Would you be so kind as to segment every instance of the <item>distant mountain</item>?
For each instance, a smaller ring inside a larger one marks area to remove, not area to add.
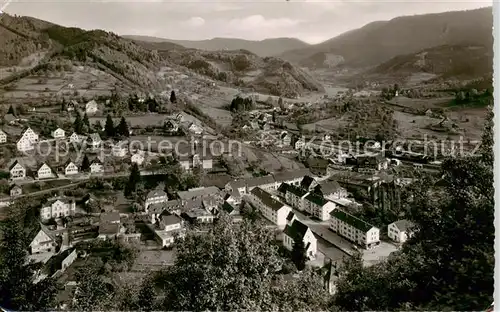
[[[493,51],[492,47],[463,45],[459,46],[440,46],[427,49],[411,54],[397,56],[369,71],[368,74],[389,75],[396,75],[400,77],[405,77],[417,73],[427,73],[434,74],[442,78],[448,78],[471,79],[482,77],[486,75],[491,75],[493,71]]]
[[[457,11],[441,13],[398,17],[388,21],[380,21],[371,23],[361,28],[347,32],[322,43],[295,50],[284,52],[280,57],[307,67],[334,67],[340,65],[348,67],[366,67],[375,66],[387,61],[396,56],[414,53],[434,47],[446,45],[452,46],[457,45],[463,45],[491,47],[493,43],[492,29],[493,25],[492,7],[466,11]]]
[[[289,50],[301,49],[309,46],[309,44],[294,38],[277,38],[267,39],[260,41],[255,41],[232,38],[215,38],[208,40],[193,41],[187,40],[175,40],[144,36],[122,36],[125,38],[147,42],[153,42],[157,43],[162,42],[170,42],[188,48],[210,51],[227,50],[247,50],[261,57],[279,55]]]

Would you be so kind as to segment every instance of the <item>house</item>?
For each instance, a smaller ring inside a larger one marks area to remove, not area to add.
[[[182,167],[186,170],[190,170],[196,167],[200,167],[204,169],[205,170],[209,170],[213,168],[213,161],[212,156],[209,152],[205,155],[201,155],[198,153],[196,153],[192,155],[183,155],[179,156],[179,162]]]
[[[101,161],[97,158],[93,160],[90,165],[90,172],[93,173],[97,174],[98,173],[103,173],[104,171],[104,167]]]
[[[139,166],[141,166],[145,160],[145,157],[143,152],[136,152],[138,153],[134,153],[131,157],[131,163],[134,163],[138,165]]]
[[[313,189],[313,192],[331,200],[336,199],[344,198],[348,196],[347,190],[341,187],[340,185],[337,181],[333,180],[327,180],[319,182]]]
[[[305,176],[304,176],[300,183],[300,187],[306,190],[311,191],[312,191],[317,184],[318,184],[314,178],[308,175],[307,175]]]
[[[29,246],[31,254],[36,254],[46,252],[51,252],[55,250],[56,246],[56,240],[54,235],[43,225],[39,224],[36,234],[31,241]]]
[[[7,135],[4,131],[0,130],[0,143],[6,143],[7,141]]]
[[[44,221],[48,220],[52,218],[60,218],[68,216],[74,216],[76,208],[76,204],[74,200],[66,199],[68,198],[60,197],[62,198],[57,198],[50,200],[41,208],[40,212],[40,216]]]
[[[98,238],[103,239],[111,239],[116,238],[120,231],[120,214],[116,211],[109,212],[104,212],[100,214],[99,226],[98,233]]]
[[[36,280],[38,281],[42,280],[47,277],[57,277],[61,275],[77,258],[77,248],[69,248],[57,254],[52,256],[45,264],[42,269],[42,272]]]
[[[78,108],[78,102],[74,101],[76,100],[71,100],[66,106],[66,110],[69,112],[74,111],[77,106]]]
[[[406,240],[412,236],[414,232],[413,227],[414,229],[414,224],[411,222],[407,220],[399,220],[397,221],[392,223],[388,225],[388,237],[392,239],[394,241],[398,243],[402,243],[406,242]]]
[[[373,169],[378,171],[387,169],[389,164],[389,160],[379,154],[375,155],[365,155],[356,157],[356,162],[358,167],[360,168],[364,168]]]
[[[78,166],[73,162],[70,160],[65,164],[64,171],[65,175],[67,176],[71,175],[78,174],[79,170]]]
[[[221,210],[231,216],[238,215],[240,214],[239,208],[235,207],[236,206],[232,204],[225,200],[221,207]]]
[[[54,173],[50,166],[49,166],[45,163],[43,163],[39,168],[37,171],[37,178],[39,179],[43,179],[50,178],[54,177]]]
[[[65,131],[63,129],[59,128],[55,129],[55,130],[51,132],[52,137],[55,139],[61,139],[65,138]]]
[[[342,210],[337,208],[330,213],[330,229],[334,232],[343,237],[368,249],[380,243],[379,235],[381,230],[356,217]]]
[[[292,211],[292,208],[282,203],[274,198],[270,194],[259,187],[256,187],[251,190],[250,194],[245,196],[248,202],[249,202],[263,214],[265,218],[269,220],[276,225],[281,229],[285,227],[287,223],[287,218],[288,214]]]
[[[256,187],[260,187],[261,189],[269,191],[275,188],[275,178],[271,175],[264,176],[247,179],[241,179],[229,182],[225,185],[225,191],[232,192],[237,190],[239,194],[244,195],[249,193],[252,189]]]
[[[128,152],[128,148],[127,147],[128,142],[122,141],[120,141],[112,146],[112,155],[115,157],[124,157],[126,156]]]
[[[102,142],[102,141],[98,133],[91,133],[87,139],[87,145],[89,145],[89,147],[95,149],[100,147]]]
[[[172,119],[166,119],[164,122],[164,130],[168,132],[174,133],[179,131],[179,124],[176,120]]]
[[[26,177],[26,168],[17,160],[15,160],[13,164],[9,167],[10,177],[12,180],[16,180],[23,179]]]
[[[98,104],[94,101],[96,100],[92,100],[88,102],[85,107],[85,112],[88,114],[93,114],[97,113],[98,109]]]
[[[19,139],[17,143],[17,147],[18,151],[23,152],[27,151],[32,150],[34,149],[34,145],[38,142],[39,137],[31,128],[27,128],[23,133],[20,139]]]
[[[148,212],[148,206],[152,204],[156,204],[165,203],[169,201],[167,193],[162,190],[158,189],[150,191],[146,196],[145,203],[145,211]]]
[[[153,204],[148,205],[147,212],[150,217],[151,223],[151,224],[155,224],[159,219],[160,215],[164,213],[165,211],[168,212],[179,215],[181,214],[181,208],[182,206],[180,201],[176,199],[174,200],[170,200],[166,202]]]
[[[291,225],[286,225],[286,226],[283,232],[283,246],[287,249],[291,251],[296,241],[301,240],[304,244],[305,249],[307,257],[311,260],[316,258],[317,248],[317,240],[314,235],[310,228],[299,220],[294,220]]]
[[[71,143],[80,144],[84,142],[87,138],[86,136],[80,135],[79,135],[75,132],[73,132],[69,137],[69,142]]]
[[[22,187],[18,185],[15,184],[10,187],[9,193],[11,197],[14,197],[22,195]]]
[[[297,150],[302,150],[306,145],[306,141],[304,137],[303,136],[297,140],[294,145],[294,148]]]
[[[303,177],[307,175],[312,176],[312,175],[309,169],[305,168],[306,169],[301,169],[285,171],[273,174],[275,181],[274,189],[277,189],[281,183],[287,183],[291,185],[299,186],[301,181],[302,181]]]
[[[324,197],[314,193],[309,193],[304,199],[305,210],[318,219],[322,221],[330,220],[330,212],[336,208],[336,204],[324,198]]]
[[[181,201],[185,201],[190,200],[197,198],[203,198],[209,196],[213,196],[218,197],[222,200],[221,192],[218,187],[213,186],[209,186],[211,187],[202,187],[189,189],[188,191],[181,191],[177,193],[178,196]]]
[[[304,201],[305,197],[309,194],[308,191],[302,188],[292,185],[288,185],[287,190],[285,196],[286,202],[293,207],[301,211],[305,211],[305,206]]]
[[[169,212],[164,212],[159,216],[159,220],[155,223],[159,226],[162,231],[167,231],[165,232],[179,230],[182,228],[182,219],[176,215]]]
[[[292,136],[287,132],[285,131],[280,134],[280,144],[284,147],[286,147],[291,146]]]
[[[191,123],[187,129],[188,132],[195,135],[202,135],[204,130],[203,129],[202,127],[194,123]]]

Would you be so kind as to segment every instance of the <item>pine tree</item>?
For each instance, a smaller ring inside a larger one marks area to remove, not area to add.
[[[76,116],[73,125],[74,132],[75,132],[78,134],[83,134],[82,129],[83,131],[83,124],[80,113],[78,112],[76,112]]]
[[[176,95],[174,90],[172,90],[171,93],[170,97],[170,101],[171,103],[175,103],[177,102]]]
[[[298,237],[296,238],[295,238],[293,247],[292,252],[292,260],[296,266],[299,271],[301,271],[305,268],[307,259],[305,246],[302,238]]]
[[[129,134],[129,129],[126,121],[124,117],[122,116],[119,124],[116,130],[116,133],[122,136],[124,136],[128,137],[130,133]]]
[[[110,137],[114,137],[115,133],[115,130],[113,121],[111,116],[109,115],[107,115],[106,119],[105,128],[105,132],[106,136]]]
[[[89,119],[87,114],[85,112],[83,119],[83,124],[87,126],[90,129],[91,128]]]
[[[64,112],[67,110],[67,105],[65,99],[63,98],[61,105],[61,111]]]
[[[8,114],[12,114],[12,115],[16,116],[16,111],[15,109],[12,105],[9,107]]]
[[[141,180],[140,171],[138,166],[137,163],[133,163],[130,169],[130,174],[129,179],[125,187],[124,194],[125,196],[129,196],[134,192],[136,191],[137,185],[140,181]]]
[[[81,170],[84,172],[87,172],[89,170],[90,166],[90,162],[87,156],[88,155],[84,155],[81,166]]]

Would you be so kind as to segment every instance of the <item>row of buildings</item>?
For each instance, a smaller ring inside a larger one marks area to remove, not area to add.
[[[32,177],[39,180],[46,179],[54,178],[58,177],[58,172],[62,173],[66,176],[71,176],[81,173],[81,168],[74,161],[69,160],[60,166],[59,170],[53,168],[46,163],[41,163],[35,168],[31,168],[27,165],[16,159],[9,168],[10,178],[14,181],[26,179],[28,177]],[[104,172],[104,167],[103,163],[98,159],[100,158],[96,158],[90,162],[89,172],[92,174],[100,174]]]

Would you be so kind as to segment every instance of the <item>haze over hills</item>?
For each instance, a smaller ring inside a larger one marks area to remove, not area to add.
[[[438,46],[447,45],[466,45],[492,47],[493,41],[492,30],[493,22],[492,7],[466,11],[457,11],[441,13],[399,17],[391,20],[374,22],[355,30],[350,31],[322,43],[295,50],[284,52],[280,57],[307,67],[323,67],[334,66],[342,64],[348,67],[366,67],[378,65],[396,56],[408,54]]]
[[[125,35],[124,38],[146,42],[150,42],[159,43],[168,42],[188,48],[211,51],[226,50],[247,50],[261,57],[280,55],[286,51],[305,48],[310,45],[298,39],[292,38],[272,38],[259,41],[255,41],[233,38],[215,38],[207,40],[194,41],[186,40],[176,40],[153,37],[145,36],[133,36]]]

